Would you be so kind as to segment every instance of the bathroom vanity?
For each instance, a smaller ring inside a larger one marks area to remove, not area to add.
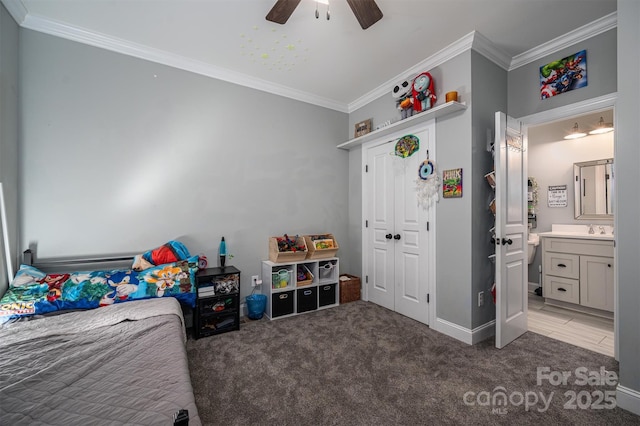
[[[589,226],[577,225],[552,225],[552,231],[539,234],[542,241],[542,270],[543,294],[546,303],[608,316],[614,311],[614,244],[611,226],[592,226],[593,233],[589,233]]]

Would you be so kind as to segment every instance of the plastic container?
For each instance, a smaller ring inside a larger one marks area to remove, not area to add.
[[[257,320],[262,318],[266,307],[267,296],[260,294],[252,294],[246,297],[247,311],[247,317],[253,320]]]

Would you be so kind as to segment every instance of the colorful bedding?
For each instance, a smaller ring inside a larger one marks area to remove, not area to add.
[[[198,270],[199,256],[192,256],[187,259],[155,266],[140,272],[131,269],[123,270],[88,271],[59,274],[47,274],[32,266],[22,265],[4,296],[0,301],[0,323],[19,318],[64,310],[89,309],[134,300],[163,297],[173,297],[184,303],[194,307],[196,298],[195,275]]]

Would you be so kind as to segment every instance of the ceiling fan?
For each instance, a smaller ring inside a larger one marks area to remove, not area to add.
[[[382,18],[383,14],[374,0],[346,0],[364,31]],[[266,16],[266,20],[284,25],[300,2],[302,0],[277,0],[273,7]]]

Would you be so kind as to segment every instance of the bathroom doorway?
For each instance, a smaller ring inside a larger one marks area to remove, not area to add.
[[[536,194],[529,194],[530,204],[529,218],[531,223],[529,247],[529,330],[553,338],[613,357],[617,354],[615,323],[616,273],[614,267],[614,303],[613,312],[586,309],[578,304],[558,303],[553,299],[546,299],[541,287],[543,279],[542,245],[536,235],[551,231],[554,224],[579,225],[586,228],[592,224],[598,233],[602,229],[615,231],[615,197],[612,216],[604,218],[593,217],[576,219],[574,185],[574,164],[592,160],[615,158],[615,132],[592,135],[588,133],[603,123],[615,123],[614,104],[615,96],[598,99],[526,117],[521,120],[528,125],[528,159],[529,191]],[[564,137],[575,130],[577,122],[577,129],[587,134],[583,137],[568,140]],[[550,192],[559,199],[550,199]],[[613,187],[615,195],[615,179]]]

